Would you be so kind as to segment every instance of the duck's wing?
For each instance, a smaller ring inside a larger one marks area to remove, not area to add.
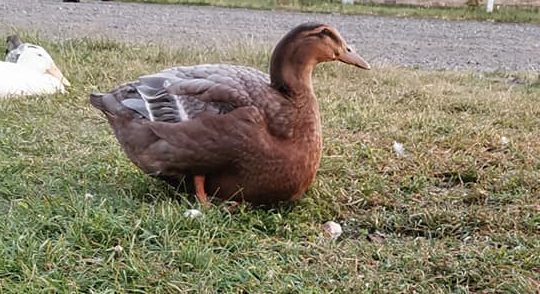
[[[213,64],[171,68],[155,74],[140,77],[135,87],[145,102],[151,121],[185,121],[191,119],[204,112],[219,114],[227,113],[238,107],[253,105],[260,107],[262,103],[256,100],[273,95],[269,82],[268,76],[259,71],[247,67]],[[131,105],[125,105],[130,108],[135,105],[134,101],[130,101]],[[271,102],[267,99],[266,103]]]
[[[120,144],[130,159],[140,168],[147,173],[156,176],[176,176],[184,174],[206,174],[230,167],[248,150],[253,150],[260,140],[261,136],[265,136],[263,119],[258,109],[252,106],[240,107],[221,115],[203,113],[196,119],[180,122],[150,121],[138,112],[133,112],[125,107],[124,101],[128,99],[135,99],[136,91],[128,91],[126,86],[119,90],[104,94],[92,94],[90,100],[93,106],[104,112]]]
[[[270,129],[278,135],[288,136],[288,118],[294,116],[286,111],[291,109],[290,102],[271,87],[268,75],[249,67],[214,64],[171,68],[155,74],[140,77],[134,86],[144,101],[128,100],[122,102],[125,106],[142,114],[152,121],[175,122],[188,121],[202,114],[225,114],[237,108],[247,106],[256,106],[268,120]]]
[[[155,143],[148,146],[141,154],[139,158],[150,165],[153,173],[168,175],[183,174],[187,173],[194,174],[205,174],[214,173],[232,166],[249,150],[260,148],[261,137],[264,137],[264,126],[263,119],[257,108],[250,106],[246,107],[240,107],[224,115],[203,115],[195,120],[177,123],[151,122],[147,124],[153,134],[159,138]]]
[[[268,131],[268,115],[265,111],[266,103],[274,103],[275,97],[263,94],[270,89],[268,77],[253,69],[242,67],[215,65],[201,65],[190,67],[179,67],[151,75],[141,77],[135,82],[126,84],[106,94],[90,96],[92,104],[106,114],[117,138],[131,160],[146,172],[151,174],[172,176],[180,174],[206,174],[230,167],[233,162],[241,160],[248,150],[267,150]]]

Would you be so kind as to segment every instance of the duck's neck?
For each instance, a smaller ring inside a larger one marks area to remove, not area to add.
[[[312,81],[311,76],[316,63],[315,59],[311,55],[307,46],[297,46],[293,43],[280,42],[276,47],[273,53],[270,68],[270,77],[272,87],[279,91],[296,105],[301,107],[307,104],[311,104],[315,98],[313,92]]]
[[[319,108],[312,86],[312,73],[314,68],[317,63],[315,58],[311,54],[309,46],[298,46],[293,42],[285,42],[281,41],[276,47],[272,56],[270,68],[270,77],[272,87],[280,92],[296,106],[299,110],[293,127],[295,140],[294,141],[305,146],[317,157],[320,150],[321,138],[321,130]]]

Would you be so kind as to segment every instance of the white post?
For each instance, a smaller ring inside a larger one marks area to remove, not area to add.
[[[486,10],[488,13],[492,13],[494,5],[495,0],[487,0],[487,5]]]

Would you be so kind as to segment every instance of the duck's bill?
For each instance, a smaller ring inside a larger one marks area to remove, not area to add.
[[[360,56],[352,49],[348,48],[350,49],[344,53],[340,55],[339,54],[338,60],[347,64],[353,65],[363,69],[370,70],[371,66]]]
[[[68,86],[68,87],[71,86],[70,82],[64,77],[60,70],[57,66],[53,64],[46,72],[51,75],[55,77],[61,81],[63,85]]]

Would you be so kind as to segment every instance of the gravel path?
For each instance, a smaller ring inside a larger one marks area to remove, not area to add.
[[[288,30],[301,22],[316,21],[328,23],[337,27],[348,41],[367,59],[374,64],[385,63],[436,69],[468,69],[485,71],[500,70],[540,70],[540,26],[520,24],[499,24],[487,22],[451,21],[420,19],[410,19],[370,16],[344,16],[332,14],[299,13],[275,11],[256,11],[241,9],[229,9],[209,7],[195,7],[176,5],[157,5],[91,1],[87,0],[80,3],[64,3],[59,0],[2,0],[0,4],[0,34],[6,34],[18,29],[37,31],[44,36],[57,39],[88,36],[102,36],[126,41],[147,43],[151,42],[180,47],[191,41],[204,46],[228,45],[246,41],[258,43],[273,44]]]

